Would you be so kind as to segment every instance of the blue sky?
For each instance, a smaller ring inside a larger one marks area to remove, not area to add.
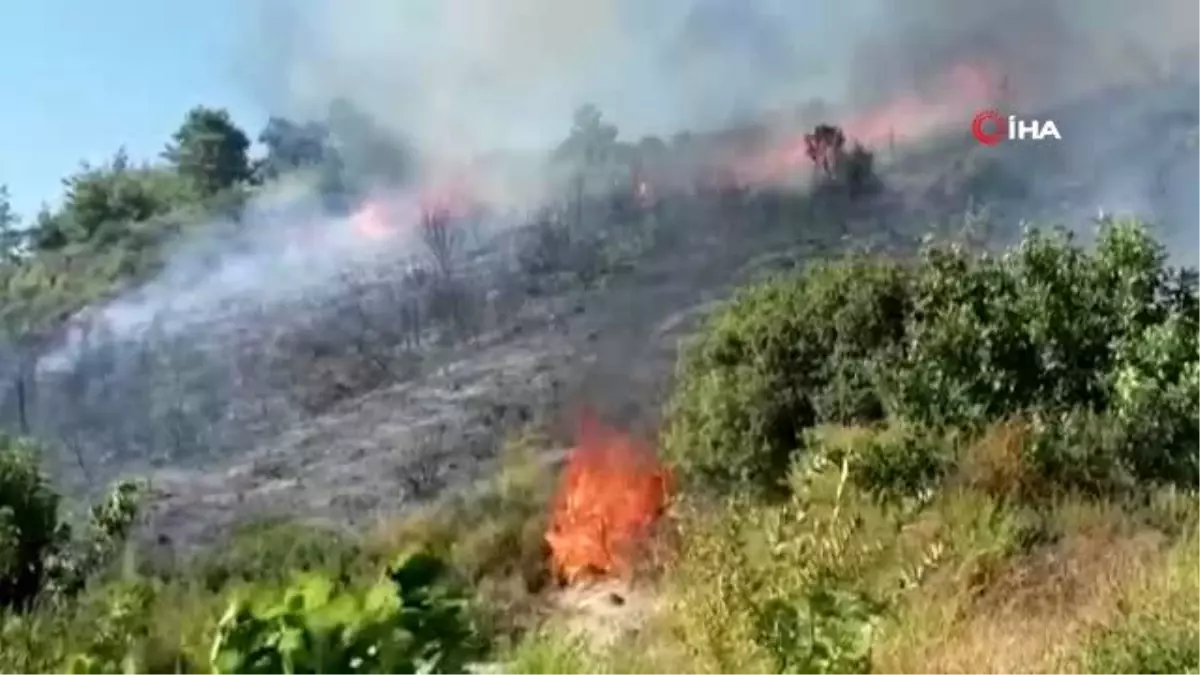
[[[246,34],[240,30],[256,0],[0,0],[0,184],[8,184],[15,209],[29,222],[42,202],[55,203],[61,191],[60,179],[74,171],[82,160],[105,161],[122,145],[137,160],[156,157],[189,108],[198,104],[228,108],[238,123],[253,139],[267,116],[257,104],[235,57]]]

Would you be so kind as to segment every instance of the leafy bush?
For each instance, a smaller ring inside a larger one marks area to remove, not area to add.
[[[217,591],[240,582],[286,582],[292,573],[317,571],[339,576],[362,571],[363,553],[360,542],[340,531],[308,523],[268,520],[240,525],[222,546],[197,560],[190,574],[200,579],[206,589]]]
[[[951,439],[945,438],[936,433],[909,427],[901,427],[885,433],[866,436],[851,445],[849,461],[850,474],[856,485],[882,503],[899,502],[907,498],[920,498],[938,484],[948,471],[954,456],[954,446]]]
[[[787,672],[832,673],[870,672],[872,633],[887,603],[864,579],[866,571],[879,561],[882,550],[853,508],[845,465],[840,473],[822,457],[808,465],[797,467],[792,479],[801,484],[820,483],[800,490],[783,504],[765,504],[743,496],[734,496],[716,508],[698,503],[685,504],[681,528],[686,536],[675,573],[678,580],[671,617],[690,660],[686,667],[701,672]]]
[[[1091,255],[1072,245],[1065,232],[1050,237],[1031,230],[1017,248],[1001,259],[971,258],[961,251],[929,250],[916,283],[904,359],[896,370],[895,413],[931,424],[979,424],[1032,411],[1038,436],[1033,461],[1047,476],[1074,488],[1107,489],[1136,480],[1194,484],[1197,467],[1194,440],[1200,433],[1200,393],[1197,296],[1194,272],[1167,269],[1164,250],[1134,221],[1104,221],[1095,251]]]
[[[990,421],[1030,407],[1070,407],[1105,408],[1112,402],[1113,378],[1122,364],[1142,358],[1171,360],[1173,365],[1159,373],[1163,383],[1179,381],[1189,362],[1196,362],[1196,291],[1194,277],[1165,268],[1165,254],[1136,221],[1103,222],[1095,252],[1090,254],[1073,245],[1069,234],[1029,230],[1020,244],[1001,258],[972,255],[959,248],[928,248],[924,253],[915,285],[904,360],[897,369],[896,398],[899,414],[934,424]],[[1154,339],[1161,343],[1152,357],[1144,351]]]
[[[1022,460],[1047,484],[1078,491],[1105,494],[1118,493],[1133,487],[1138,478],[1126,459],[1127,437],[1122,427],[1113,416],[1079,409],[1073,409],[1055,413],[1034,415],[1030,425],[1030,442]]]
[[[819,421],[876,420],[884,415],[875,380],[903,337],[903,319],[907,312],[908,273],[897,264],[861,257],[810,269],[798,277],[754,287],[738,297],[726,311],[714,317],[683,358],[680,378],[669,406],[663,453],[684,471],[709,483],[727,485],[748,482],[761,486],[776,486],[801,440],[801,431]]]
[[[121,481],[114,486],[104,500],[92,506],[83,536],[72,536],[70,527],[65,523],[59,524],[59,545],[48,560],[45,589],[60,594],[69,594],[79,591],[89,579],[104,569],[121,551],[139,515],[144,487],[135,481]]]
[[[141,490],[136,482],[123,482],[116,485],[106,500],[92,508],[87,526],[82,536],[74,536],[69,523],[60,520],[59,507],[60,497],[38,465],[36,446],[28,441],[0,435],[0,608],[26,608],[41,592],[72,593],[80,589],[89,577],[105,566],[120,549],[138,514]]]
[[[29,442],[0,435],[0,607],[24,607],[34,598],[42,586],[46,559],[60,539],[58,516],[59,497],[38,465],[36,448]]]
[[[106,673],[137,672],[147,670],[145,660],[141,652],[144,641],[150,634],[149,609],[154,600],[155,590],[152,584],[139,580],[117,583],[101,597],[101,611],[87,633],[84,644],[66,658],[66,673]]]
[[[440,559],[424,554],[415,554],[402,561],[386,578],[367,588],[345,588],[324,574],[307,574],[281,591],[274,588],[260,589],[256,598],[235,601],[220,622],[212,650],[213,670],[228,673],[329,672],[462,672],[481,647],[466,610],[465,600],[443,582],[446,569]]]
[[[1126,619],[1117,626],[1099,632],[1090,639],[1085,652],[1084,671],[1097,673],[1200,673],[1200,644],[1197,640],[1194,617],[1192,621],[1174,622],[1151,616],[1140,616]]]
[[[1022,242],[1001,258],[970,254],[958,247],[928,247],[912,269],[856,257],[753,288],[712,319],[698,342],[683,357],[678,386],[668,409],[665,453],[687,474],[714,485],[776,485],[804,430],[820,422],[860,422],[892,417],[932,428],[965,425],[969,430],[1017,416],[1061,422],[1036,425],[1042,437],[1029,460],[1073,485],[1103,490],[1133,480],[1193,485],[1198,467],[1194,440],[1200,433],[1200,313],[1195,272],[1166,268],[1164,251],[1136,221],[1104,221],[1094,253],[1081,250],[1066,233],[1027,232]]]

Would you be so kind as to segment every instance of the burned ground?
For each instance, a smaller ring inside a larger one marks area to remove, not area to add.
[[[1195,157],[1181,159],[1178,146],[1197,122],[1183,95],[1196,90],[1191,86],[1112,96],[1132,119],[1171,119],[1168,128],[1088,128],[1083,139],[1067,139],[1074,149],[1099,138],[1083,172],[1076,152],[1025,146],[992,153],[950,135],[899,151],[884,148],[874,156],[883,189],[853,203],[796,191],[705,186],[655,195],[652,207],[629,200],[599,198],[546,215],[464,244],[425,239],[433,263],[425,273],[400,256],[346,270],[332,287],[289,302],[236,308],[181,329],[153,325],[138,343],[115,341],[81,315],[86,345],[70,370],[44,373],[27,392],[6,391],[4,412],[13,427],[27,424],[56,448],[57,474],[73,491],[88,495],[119,475],[147,475],[154,488],[149,534],[171,547],[210,541],[238,520],[284,514],[354,524],[386,516],[487,473],[499,444],[515,430],[532,424],[565,430],[581,406],[593,407],[614,423],[652,434],[673,370],[678,343],[699,317],[747,280],[855,248],[906,255],[925,237],[962,237],[976,244],[1012,241],[1023,218],[1082,220],[1113,194],[1113,208],[1149,208],[1169,223],[1195,221],[1195,202],[1178,199],[1172,187],[1196,171]],[[1132,194],[1162,197],[1148,204],[1129,203],[1113,186]],[[1064,109],[1064,128],[1085,129]],[[1195,246],[1172,246],[1185,259]]]

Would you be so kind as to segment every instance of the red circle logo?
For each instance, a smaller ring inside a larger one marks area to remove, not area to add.
[[[988,146],[993,146],[998,144],[1008,137],[1007,122],[995,109],[982,110],[974,116],[971,126],[972,135],[982,144]]]

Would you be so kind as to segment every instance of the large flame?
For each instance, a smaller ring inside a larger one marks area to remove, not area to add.
[[[367,239],[378,240],[387,238],[393,234],[387,207],[382,201],[374,200],[369,200],[350,218],[355,231],[359,235]]]
[[[440,213],[455,219],[470,216],[480,205],[480,200],[476,193],[474,177],[464,169],[441,172],[428,180],[415,191],[390,194],[379,193],[369,197],[349,219],[357,236],[373,240],[381,240],[413,232],[425,214]]]
[[[603,426],[590,416],[586,416],[580,425],[576,448],[572,450],[553,505],[546,541],[549,545],[552,569],[558,578],[569,583],[588,576],[630,575],[652,538],[655,525],[664,512],[670,492],[670,474],[657,459],[651,447],[627,435]]]
[[[952,68],[937,80],[934,91],[924,94],[911,92],[853,116],[839,123],[848,140],[872,147],[920,139],[948,126],[960,122],[965,133],[975,107],[993,103],[1002,92],[1002,85],[991,69],[982,65],[963,63]],[[803,132],[762,152],[736,163],[734,172],[741,184],[769,183],[782,179],[808,164]]]
[[[975,111],[982,106],[995,104],[997,96],[1009,93],[993,68],[978,63],[960,63],[941,74],[921,91],[913,91],[842,119],[815,121],[838,124],[849,141],[875,148],[919,139],[959,123],[965,132]],[[378,195],[367,201],[351,220],[357,235],[376,241],[413,231],[426,213],[442,213],[458,220],[497,200],[495,177],[480,165],[445,165],[429,168],[419,189],[397,194]],[[809,169],[805,138],[808,128],[776,138],[764,147],[757,141],[720,153],[720,159],[701,160],[697,167],[699,183],[715,188],[777,184],[801,175]],[[653,182],[647,180],[647,168],[639,164],[632,168],[633,197],[645,208],[657,200],[655,185],[671,183],[665,176],[657,176]]]

